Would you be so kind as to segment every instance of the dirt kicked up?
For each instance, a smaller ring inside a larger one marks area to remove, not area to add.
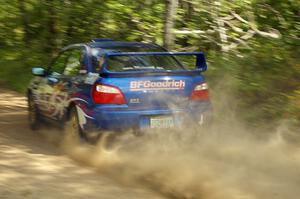
[[[150,132],[153,134],[137,138],[120,140],[115,149],[107,151],[103,149],[101,144],[93,147],[75,146],[70,147],[67,153],[76,160],[99,169],[100,172],[105,172],[112,178],[126,184],[142,184],[171,198],[228,199],[256,199],[260,198],[277,199],[293,199],[300,194],[300,147],[288,144],[280,135],[280,130],[276,136],[261,141],[239,128],[225,128],[217,129],[217,127],[208,132],[197,132],[187,131],[190,136],[182,135],[182,132]]]
[[[103,148],[103,142],[93,146],[70,143],[61,149],[58,145],[60,138],[59,131],[50,129],[43,129],[37,134],[30,132],[27,126],[24,99],[13,93],[0,95],[1,112],[0,163],[0,195],[9,198],[82,198],[88,196],[94,198],[182,198],[217,199],[296,199],[300,194],[300,148],[298,142],[291,143],[284,138],[286,131],[284,126],[262,138],[254,134],[250,131],[235,123],[216,124],[210,129],[190,129],[153,132],[141,137],[134,137],[130,134],[120,137],[112,148],[108,150]]]

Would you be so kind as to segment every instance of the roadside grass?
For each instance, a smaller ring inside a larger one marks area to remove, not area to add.
[[[0,85],[10,89],[21,92],[25,92],[27,86],[32,76],[30,72],[30,68],[24,67],[23,63],[21,63],[17,61],[10,61],[4,60],[6,61],[1,60],[0,63],[2,69],[0,72]]]
[[[31,68],[37,66],[42,65],[44,59],[42,54],[31,49],[11,49],[8,48],[4,49],[0,49],[0,86],[20,92],[25,93],[27,87],[32,77],[33,77],[31,73]]]

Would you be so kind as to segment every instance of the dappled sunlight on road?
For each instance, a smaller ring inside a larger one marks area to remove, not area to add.
[[[142,191],[128,188],[125,192],[119,185],[110,185],[113,183],[107,177],[99,176],[91,169],[76,166],[73,161],[61,155],[54,153],[53,154],[45,153],[36,149],[34,150],[29,146],[22,149],[17,148],[14,146],[8,146],[3,143],[10,143],[10,141],[6,139],[1,139],[0,156],[0,170],[2,171],[0,174],[0,194],[5,197],[12,198],[23,198],[25,194],[28,198],[34,198],[42,196],[47,196],[47,198],[81,198],[85,197],[92,198],[98,198],[98,194],[105,198],[115,198],[119,195],[123,198],[138,198],[148,194]],[[49,148],[50,152],[53,149]],[[125,194],[125,197],[121,196]]]
[[[57,145],[46,140],[53,134],[59,134],[54,130],[46,128],[39,133],[29,130],[26,113],[26,99],[12,92],[2,91],[0,95],[0,198],[16,199],[31,198],[105,198],[109,199],[120,198],[128,199],[135,198],[163,198],[160,195],[139,186],[125,186],[110,179],[108,176],[102,175],[94,169],[80,165],[62,154]]]
[[[8,111],[11,109],[5,110],[5,108],[11,108],[15,109],[22,108],[26,107],[26,101],[25,94],[23,98],[23,96],[16,95],[16,93],[10,91],[6,91],[6,89],[4,93],[2,89],[0,93],[0,105],[2,108],[0,109],[1,113],[3,111]]]

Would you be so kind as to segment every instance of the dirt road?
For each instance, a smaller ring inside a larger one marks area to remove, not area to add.
[[[128,199],[137,198],[148,199],[162,198],[213,199],[292,199],[299,198],[300,192],[300,138],[298,130],[290,131],[287,125],[279,126],[274,132],[264,132],[266,136],[262,136],[239,124],[235,118],[229,119],[222,123],[214,125],[210,130],[198,129],[185,129],[178,132],[168,130],[142,136],[138,138],[121,140],[117,144],[117,150],[104,150],[98,145],[92,147],[82,146],[73,146],[62,152],[56,141],[60,139],[58,131],[46,128],[38,133],[34,133],[28,129],[25,98],[18,94],[1,90],[0,95],[0,199],[24,199],[49,199],[83,198]],[[287,134],[291,139],[285,139]]]
[[[80,165],[65,155],[58,149],[56,145],[50,142],[43,135],[32,132],[28,127],[27,121],[26,100],[22,95],[4,90],[0,90],[0,199],[34,198],[39,199],[88,198],[100,198],[111,199],[120,198],[124,199],[141,198],[158,199],[163,197],[153,191],[143,187],[125,185],[115,181],[93,169]]]

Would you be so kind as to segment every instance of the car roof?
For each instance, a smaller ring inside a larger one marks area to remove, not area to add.
[[[160,51],[164,52],[168,51],[161,46],[157,44],[146,43],[138,42],[123,42],[119,41],[107,40],[99,41],[99,39],[97,40],[93,40],[92,42],[86,43],[82,43],[72,44],[65,47],[60,51],[63,51],[77,47],[87,46],[91,48],[100,48],[105,49],[116,48],[120,48],[119,50],[123,48],[140,48],[144,50],[145,51]]]
[[[87,43],[87,45],[93,48],[113,48],[117,47],[124,48],[129,47],[146,48],[162,48],[162,47],[156,44],[152,44],[137,42],[128,42],[110,41],[102,41],[100,42],[93,42]]]

